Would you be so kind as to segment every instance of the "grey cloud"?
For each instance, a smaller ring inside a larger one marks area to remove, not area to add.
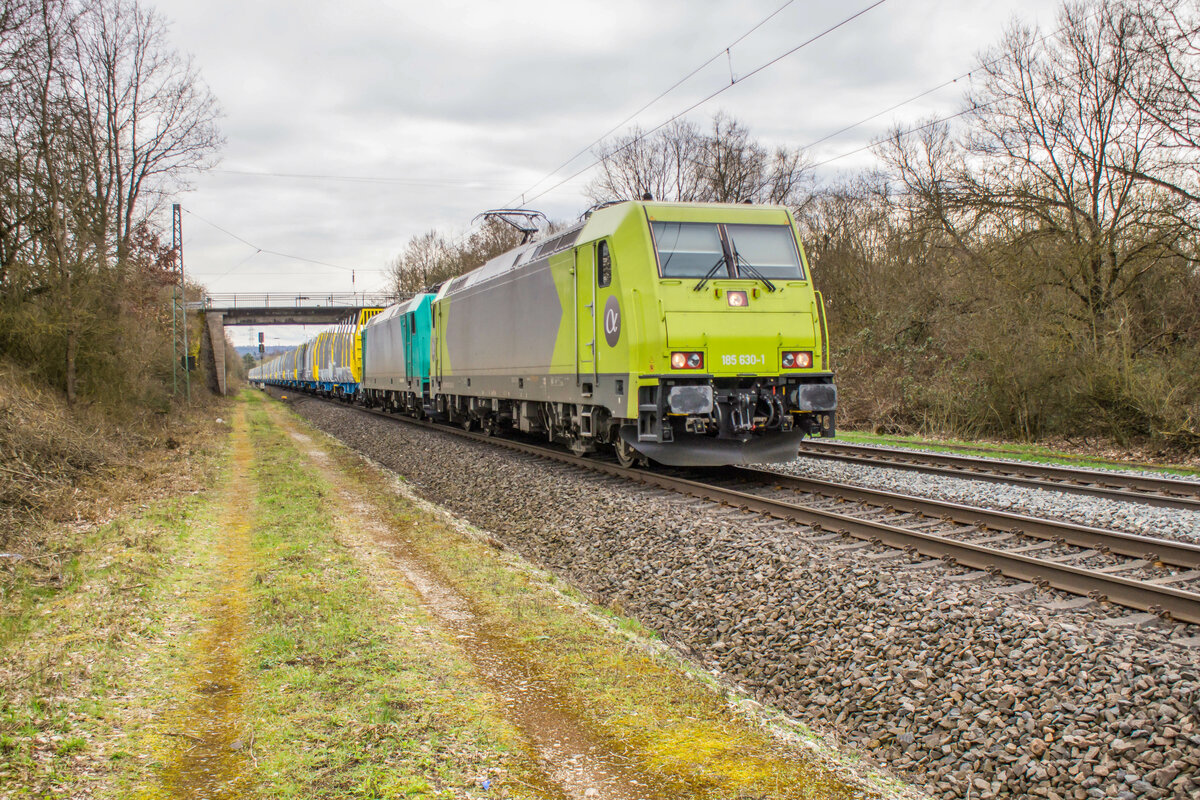
[[[389,6],[360,0],[335,4],[261,0],[253,2],[163,0],[156,5],[175,22],[173,39],[190,53],[226,109],[224,170],[391,177],[410,184],[343,183],[211,173],[199,176],[183,204],[260,246],[365,270],[380,270],[411,236],[433,227],[458,232],[477,212],[508,200],[780,5],[780,0],[671,2],[396,3]],[[767,142],[802,145],[969,68],[978,52],[991,45],[1014,12],[1052,26],[1051,5],[1042,0],[948,3],[937,0],[893,0],[825,39],[731,89],[692,115],[702,125],[717,108],[727,109]],[[850,12],[843,2],[795,2],[733,51],[733,72],[741,76]],[[215,284],[217,290],[349,289],[349,273],[258,254]],[[195,221],[186,221],[189,265],[202,277],[227,271],[254,251]],[[952,88],[818,147],[818,158],[852,150],[896,121],[957,108],[960,93]],[[724,56],[638,120],[647,128],[730,81]],[[586,175],[536,202],[556,218],[574,218],[586,204],[578,190]],[[871,163],[869,153],[837,165]],[[379,281],[378,271],[358,281]],[[542,188],[574,171],[568,168]]]

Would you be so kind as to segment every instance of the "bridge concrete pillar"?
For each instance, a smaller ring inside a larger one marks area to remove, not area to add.
[[[226,344],[224,330],[224,313],[217,311],[205,311],[204,315],[206,320],[207,336],[205,342],[210,356],[206,360],[209,367],[209,384],[212,391],[223,396],[227,394],[227,381],[225,357],[226,353]]]

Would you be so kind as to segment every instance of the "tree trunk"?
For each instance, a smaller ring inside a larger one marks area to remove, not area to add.
[[[68,272],[64,283],[63,306],[66,317],[66,347],[65,380],[66,398],[69,405],[74,405],[77,397],[77,384],[76,365],[78,346],[78,331],[76,325],[76,318],[74,313],[71,280]]]
[[[75,403],[77,394],[76,385],[76,359],[78,340],[78,335],[74,323],[68,323],[67,332],[66,357],[66,389],[67,401],[70,406]]]

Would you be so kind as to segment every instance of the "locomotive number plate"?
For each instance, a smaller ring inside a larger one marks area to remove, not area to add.
[[[721,361],[724,366],[753,366],[766,364],[766,357],[762,355],[750,354],[727,354],[721,356]]]

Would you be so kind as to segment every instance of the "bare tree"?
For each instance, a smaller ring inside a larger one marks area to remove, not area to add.
[[[764,146],[752,139],[746,127],[723,112],[719,112],[712,118],[711,133],[702,139],[698,167],[707,199],[716,202],[736,203],[741,202],[786,201],[788,197],[774,197],[779,186],[788,187],[797,182],[797,176],[791,175],[800,165],[799,153],[791,155],[785,150],[780,150],[773,165]],[[784,169],[789,174],[776,176],[772,167]],[[789,187],[785,194],[791,194]]]
[[[25,50],[31,45],[30,26],[34,19],[35,4],[30,0],[0,0],[0,90],[11,90],[15,87],[14,70],[15,64]]]
[[[475,268],[521,244],[523,235],[513,227],[497,220],[489,220],[453,249],[452,258],[454,275],[460,275]],[[551,225],[549,233],[557,226]]]
[[[389,264],[389,275],[396,292],[403,294],[418,292],[474,269],[491,259],[519,245],[521,241],[521,234],[511,227],[494,220],[487,222],[477,231],[459,241],[451,241],[434,229],[410,239],[403,252]]]
[[[664,201],[696,201],[704,199],[697,165],[700,159],[701,135],[694,124],[680,120],[648,136],[637,128],[608,144],[601,145],[596,154],[602,159],[599,174],[584,191],[593,202],[603,202],[615,199],[640,199],[647,195]]]
[[[1079,300],[1079,318],[1095,322],[1167,253],[1177,252],[1186,233],[1180,217],[1188,212],[1183,199],[1155,189],[1140,174],[1171,176],[1176,166],[1161,159],[1155,123],[1131,93],[1144,77],[1144,61],[1134,55],[1137,19],[1124,5],[1102,0],[1093,7],[1070,4],[1060,14],[1061,34],[1044,38],[1031,28],[1014,26],[1006,34],[998,51],[984,56],[979,86],[970,95],[974,123],[965,145],[980,169],[961,174],[962,197],[976,208],[993,212],[992,221],[1021,229],[1020,243],[1054,249],[1052,264],[1064,289]]]
[[[933,120],[916,126],[914,133],[896,127],[879,145],[878,154],[905,189],[890,199],[891,206],[901,215],[903,224],[910,233],[921,237],[931,252],[943,251],[982,267],[978,243],[989,222],[1002,227],[1007,223],[1003,215],[989,221],[988,216],[994,209],[991,198],[981,203],[979,184],[948,124]]]
[[[1163,147],[1179,169],[1156,173],[1144,170],[1133,172],[1133,176],[1174,192],[1190,201],[1200,201],[1200,3],[1195,0],[1138,0],[1135,8],[1136,32],[1134,54],[1140,61],[1139,77],[1132,89],[1138,108],[1158,126]]]
[[[220,113],[215,99],[200,79],[190,59],[172,49],[167,38],[167,28],[159,13],[129,0],[98,0],[74,29],[75,74],[81,85],[79,96],[82,128],[88,132],[88,154],[92,161],[97,208],[104,216],[103,226],[119,270],[123,272],[135,227],[158,209],[163,196],[184,186],[187,173],[210,165],[222,141],[215,123]]]
[[[680,120],[648,136],[637,129],[599,148],[596,154],[601,158],[600,173],[584,191],[595,203],[618,199],[639,199],[648,195],[659,200],[689,202],[748,202],[799,205],[811,194],[811,173],[800,151],[782,146],[771,151],[753,138],[745,126],[721,111],[712,117],[710,133],[703,133],[692,123]]]
[[[29,255],[40,255],[45,263],[45,279],[56,291],[56,307],[49,321],[52,329],[61,329],[63,340],[64,387],[68,403],[74,403],[77,396],[77,360],[81,330],[86,321],[77,309],[79,284],[96,271],[95,254],[87,247],[88,212],[81,189],[86,190],[87,177],[78,161],[80,131],[73,123],[73,82],[69,66],[68,44],[80,15],[65,3],[42,2],[34,28],[35,45],[27,49],[18,73],[23,84],[18,89],[25,106],[19,110],[15,128],[21,138],[28,137],[33,163],[29,166],[28,199],[39,212],[34,223],[37,227],[36,250]]]
[[[430,230],[423,234],[411,238],[402,253],[389,264],[389,274],[397,293],[408,293],[417,292],[429,287],[441,280],[450,260],[450,244],[437,230]]]
[[[10,281],[10,270],[14,268],[16,259],[26,234],[27,211],[22,202],[21,181],[23,158],[16,144],[19,121],[25,114],[16,101],[21,84],[21,69],[36,41],[36,27],[35,8],[31,0],[0,0],[0,119],[3,123],[3,131],[0,135],[0,292]]]
[[[181,185],[188,171],[204,166],[220,142],[215,126],[216,104],[187,60],[168,45],[165,26],[154,13],[126,0],[27,0],[27,14],[12,37],[0,30],[0,80],[8,84],[0,102],[0,348],[38,363],[74,403],[80,388],[80,364],[98,378],[91,389],[135,383],[144,366],[121,362],[141,338],[159,340],[147,329],[144,302],[160,302],[161,283],[142,269],[154,211],[163,194]],[[126,285],[130,274],[136,273],[138,285]]]

